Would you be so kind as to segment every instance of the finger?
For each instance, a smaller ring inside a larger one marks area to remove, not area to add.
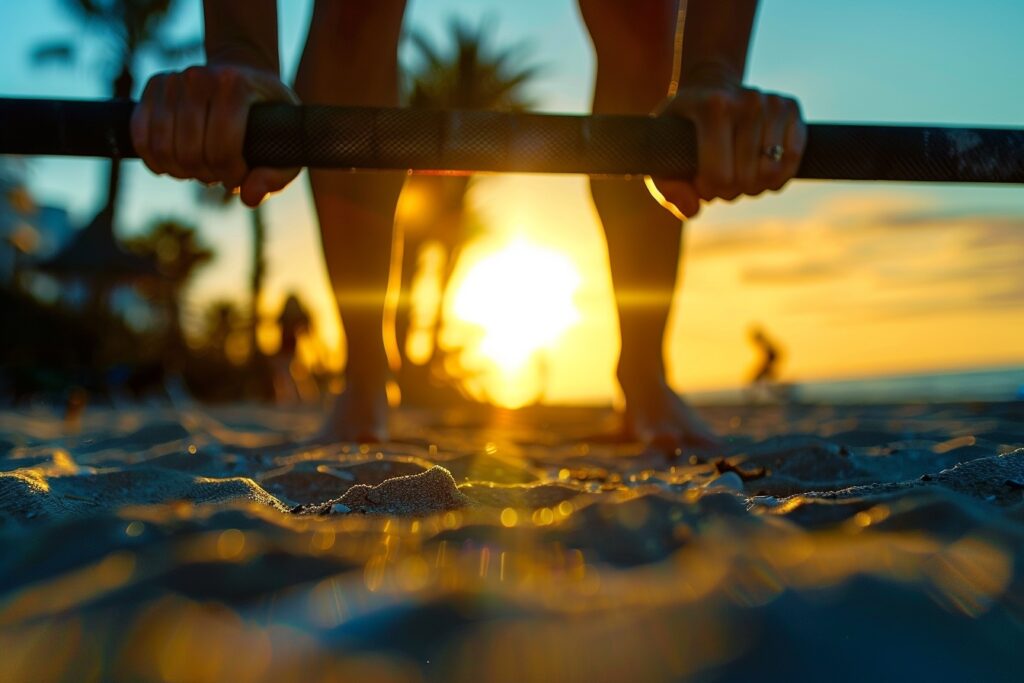
[[[133,112],[130,125],[133,145],[136,152],[146,165],[153,173],[160,174],[164,172],[161,166],[156,162],[150,144],[150,137],[155,105],[162,99],[165,76],[158,74],[151,78],[147,84],[138,104]]]
[[[250,207],[257,207],[269,194],[279,191],[289,184],[298,174],[301,169],[297,168],[280,169],[264,167],[260,167],[252,170],[248,173],[241,185],[240,195],[243,202]]]
[[[243,156],[243,147],[248,111],[251,101],[250,96],[245,90],[240,75],[230,70],[224,70],[217,75],[216,90],[211,102],[207,120],[204,155],[205,162],[213,177],[230,189],[238,187],[243,183],[249,170]]]
[[[743,194],[750,195],[759,194],[762,189],[757,184],[764,144],[764,135],[762,94],[755,90],[748,90],[743,93],[741,100],[741,112],[737,122],[734,153],[736,178],[736,186]]]
[[[700,195],[692,182],[680,180],[656,180],[656,187],[664,200],[659,202],[680,219],[692,219],[699,213],[701,206]]]
[[[767,189],[781,187],[789,179],[786,175],[783,160],[787,151],[785,146],[786,136],[786,129],[789,123],[789,117],[784,100],[780,96],[772,94],[764,97],[764,124],[765,128],[762,153],[760,157],[758,180],[758,193]],[[783,148],[783,158],[773,159],[767,151],[777,145]]]
[[[701,198],[707,200],[718,198],[733,199],[738,193],[735,187],[733,144],[734,133],[732,96],[727,93],[715,93],[711,94],[697,106],[695,122],[697,131],[698,147],[698,171],[695,181],[695,186]]]
[[[781,183],[769,188],[776,191],[780,189],[792,178],[797,174],[802,160],[807,140],[807,128],[802,116],[799,105],[795,100],[790,100],[791,104],[788,110],[788,123],[786,129],[784,147],[785,151],[782,161],[782,173],[783,179]]]
[[[187,175],[206,183],[213,182],[215,179],[206,165],[204,156],[204,142],[209,100],[213,92],[209,82],[198,68],[192,67],[181,74],[182,86],[182,94],[175,119],[175,160],[178,167]]]
[[[149,134],[149,147],[154,166],[159,168],[158,173],[166,173],[176,177],[183,177],[175,159],[175,119],[178,100],[178,81],[176,73],[165,77],[162,82],[163,87],[154,91]]]

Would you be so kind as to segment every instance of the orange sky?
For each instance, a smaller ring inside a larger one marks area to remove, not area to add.
[[[796,182],[781,195],[711,207],[688,227],[684,280],[667,339],[670,380],[680,391],[739,386],[758,359],[747,332],[757,322],[784,348],[782,378],[793,381],[1024,363],[1024,286],[1024,197],[1019,189]],[[944,7],[940,13],[922,1],[840,3],[788,0],[762,4],[750,59],[749,81],[763,88],[798,94],[808,120],[890,121],[1020,126],[1021,90],[1010,87],[1021,63],[1020,2],[1008,0]],[[552,401],[609,401],[614,395],[613,371],[618,343],[604,245],[582,177],[505,176],[480,179],[469,198],[489,234],[468,250],[455,275],[519,313],[542,310],[543,330],[491,315],[489,307],[449,297],[445,340],[452,345],[469,343],[470,364],[486,366],[480,390],[508,404],[543,396]],[[544,111],[587,112],[595,62],[573,1],[425,0],[411,3],[406,27],[443,39],[450,17],[495,18],[500,45],[530,39],[538,61],[546,65],[533,86]],[[249,218],[242,212],[195,208],[193,187],[151,175],[127,163],[122,233],[140,229],[156,216],[185,214],[217,252],[216,262],[198,274],[188,294],[187,321],[196,325],[210,301],[242,298],[249,268]],[[303,178],[266,205],[269,242],[264,314],[273,321],[289,290],[297,290],[314,308],[319,336],[314,352],[336,366],[344,359],[337,317],[331,301],[308,186]],[[90,215],[103,180],[103,165],[87,160],[56,160],[40,166],[32,185],[40,196],[71,207],[78,217]],[[5,76],[8,93],[99,97],[104,82],[78,73],[11,70]],[[282,53],[286,73],[294,71],[311,3],[282,1]],[[3,48],[19,56],[54,29],[55,16],[27,22]],[[180,35],[192,35],[199,27],[198,2],[179,20]],[[523,268],[523,287],[493,278]],[[514,295],[531,296],[538,299],[516,308]],[[455,314],[485,323],[484,331]],[[514,244],[513,257],[500,253]],[[531,253],[530,266],[518,266]]]
[[[747,331],[757,321],[785,348],[782,376],[792,381],[1024,363],[1024,286],[1024,196],[1019,188],[819,183],[795,183],[780,196],[712,207],[688,228],[685,278],[667,342],[672,384],[683,391],[740,385],[757,359]],[[750,56],[749,81],[761,88],[797,94],[811,121],[878,121],[1021,126],[1020,71],[1023,56],[1019,30],[1024,4],[1014,0],[936,5],[924,2],[782,0],[762,3]],[[531,399],[540,394],[557,401],[607,401],[614,395],[613,372],[617,341],[603,241],[582,179],[513,176],[482,179],[470,197],[490,235],[468,251],[456,277],[470,279],[473,289],[498,291],[509,309],[545,311],[543,330],[512,325],[479,303],[448,301],[448,310],[485,323],[488,330],[474,330],[472,323],[450,324],[445,337],[453,346],[471,338],[491,341],[473,351],[472,363],[488,365],[487,352],[502,357],[506,372],[483,373],[484,391],[509,404]],[[444,42],[452,16],[475,24],[490,16],[500,46],[528,40],[542,69],[531,87],[544,111],[587,112],[594,70],[593,54],[573,1],[413,0],[405,27]],[[150,175],[134,162],[125,165],[119,235],[128,236],[164,216],[196,223],[217,260],[199,273],[189,290],[185,323],[197,327],[209,302],[227,299],[244,304],[250,257],[248,217],[241,211],[197,207],[194,186]],[[320,355],[336,365],[344,358],[307,185],[303,178],[268,203],[268,280],[262,311],[273,321],[289,290],[297,290],[315,309]],[[27,57],[38,44],[81,30],[52,3],[0,3],[6,40],[0,43],[6,69],[0,76],[5,95],[103,97],[108,86],[96,59],[85,59],[74,69],[38,69]],[[105,162],[81,159],[34,160],[30,186],[41,202],[68,207],[79,224],[93,216],[105,186]],[[309,0],[280,1],[283,71],[293,74],[312,4]],[[183,39],[200,32],[200,3],[192,0],[175,20],[172,34]],[[510,283],[487,277],[521,269],[527,286],[510,293]],[[166,66],[146,60],[139,74],[139,89],[149,74]],[[99,54],[100,44],[81,33],[87,55]],[[515,294],[532,294],[539,300],[515,308]],[[518,244],[511,258],[500,250]],[[522,267],[524,253],[538,257]]]
[[[741,385],[758,359],[747,332],[757,322],[783,347],[782,377],[791,381],[1023,363],[1024,359],[1022,291],[1024,216],[1014,212],[936,213],[928,196],[909,186],[795,184],[782,195],[710,208],[687,229],[684,276],[667,339],[671,382],[683,392]],[[483,178],[470,192],[469,202],[489,231],[468,249],[455,274],[452,295],[447,299],[445,340],[452,346],[467,345],[466,361],[484,373],[476,388],[500,402],[516,404],[531,400],[606,402],[614,397],[613,371],[618,342],[603,239],[582,177],[508,176]],[[322,353],[340,346],[337,320],[332,308],[305,185],[300,182],[267,207],[276,230],[269,252],[270,283],[264,306],[271,317],[291,287],[303,291],[316,310]],[[480,313],[457,303],[468,276],[472,290],[490,294],[508,316],[483,316],[484,329],[459,317],[480,321]],[[540,326],[508,324],[535,308]],[[204,299],[217,290],[215,282],[203,283]]]

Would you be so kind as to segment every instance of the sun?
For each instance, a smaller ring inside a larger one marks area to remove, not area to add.
[[[580,314],[574,298],[581,282],[580,273],[570,258],[561,252],[522,239],[518,239],[478,259],[469,267],[455,291],[450,311],[457,320],[477,328],[481,334],[472,352],[491,363],[501,376],[504,386],[527,371],[531,361],[541,352],[553,348],[568,329],[579,320]],[[518,402],[507,390],[494,397],[506,405]],[[522,394],[522,387],[510,393]]]

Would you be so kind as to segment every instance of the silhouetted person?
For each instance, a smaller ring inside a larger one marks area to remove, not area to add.
[[[716,438],[666,382],[662,342],[674,290],[681,243],[680,216],[695,217],[703,203],[780,189],[797,171],[805,145],[806,130],[796,101],[742,85],[757,0],[689,0],[681,49],[675,49],[681,4],[676,0],[578,0],[598,58],[593,103],[594,113],[646,115],[653,112],[692,119],[697,129],[699,169],[693,181],[658,180],[658,189],[678,208],[677,216],[661,208],[640,179],[592,179],[591,192],[606,234],[620,325],[622,347],[616,373],[626,401],[625,426],[627,434],[660,447],[689,446],[716,447]],[[242,153],[247,111],[252,102],[270,101],[334,105],[394,106],[398,104],[398,46],[406,0],[317,0],[294,91],[280,82],[276,0],[207,0],[205,7],[207,65],[151,78],[132,119],[133,143],[152,171],[240,188],[242,199],[251,206],[291,182],[300,169],[247,168]],[[322,438],[336,440],[380,440],[387,437],[387,348],[394,348],[386,295],[391,263],[393,216],[404,172],[360,174],[312,168],[310,175],[328,269],[348,342],[346,386],[327,421]]]
[[[755,326],[750,329],[750,340],[760,350],[762,357],[761,362],[751,379],[751,384],[755,386],[771,384],[777,380],[777,365],[781,355],[778,346],[769,338],[761,327]]]
[[[311,327],[310,316],[295,293],[290,293],[287,298],[277,321],[280,330],[281,340],[279,349],[273,360],[275,394],[279,402],[297,402],[303,397],[303,388],[299,385],[308,379],[308,372],[298,366],[298,345],[301,338],[310,333]]]

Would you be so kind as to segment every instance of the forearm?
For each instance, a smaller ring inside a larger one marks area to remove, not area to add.
[[[231,64],[252,67],[279,75],[278,25],[276,0],[204,0],[205,46],[208,64],[213,65]]]
[[[742,83],[745,71],[748,50],[758,4],[757,0],[688,0],[681,55],[680,76],[681,83],[701,84],[711,80],[719,82],[724,79],[737,84]]]

